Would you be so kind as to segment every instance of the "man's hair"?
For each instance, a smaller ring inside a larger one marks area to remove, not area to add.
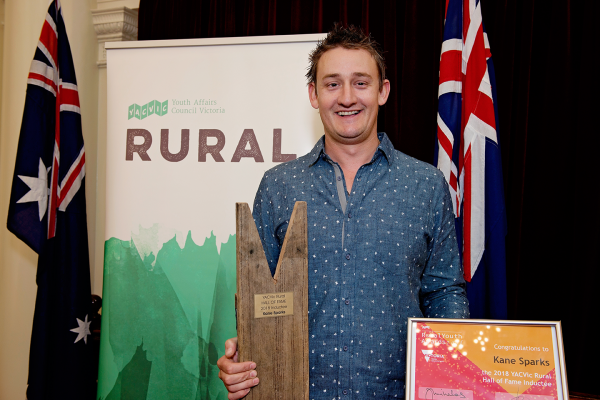
[[[309,55],[309,60],[310,64],[306,76],[309,84],[316,83],[317,73],[317,65],[322,55],[329,50],[340,47],[347,49],[362,49],[368,51],[375,60],[379,74],[379,86],[381,87],[385,78],[385,62],[380,48],[377,42],[370,35],[365,35],[361,29],[352,25],[344,27],[337,22],[332,29],[323,40],[319,41],[315,49]]]

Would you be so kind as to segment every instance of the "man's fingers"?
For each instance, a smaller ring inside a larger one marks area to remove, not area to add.
[[[228,399],[231,400],[235,400],[240,399],[244,397],[249,393],[250,389],[244,389],[244,390],[233,393],[229,393],[228,395]]]
[[[251,388],[259,384],[260,379],[258,377],[254,377],[254,378],[242,381],[238,383],[231,385],[226,385],[226,389],[227,388],[229,392],[234,393],[242,390]]]
[[[226,385],[230,385],[235,384],[248,379],[256,377],[256,370],[255,372],[256,364],[252,361],[240,363],[235,363],[229,360],[218,367],[220,368],[219,376],[223,381]]]
[[[228,339],[225,343],[225,356],[229,358],[233,357],[237,351],[237,337],[233,337],[235,338]]]
[[[249,391],[249,389],[255,386],[259,383],[259,378],[255,377],[257,376],[256,370],[251,370],[235,374],[227,374],[222,371],[219,372],[219,378],[224,382],[225,386],[229,393],[228,399],[232,400],[239,399],[247,395]]]
[[[228,376],[224,377],[222,373],[220,373],[220,377],[223,381],[229,393],[228,399],[238,399],[243,397],[248,394],[250,388],[251,388],[259,384],[259,378],[256,377],[256,371],[251,371],[248,373],[239,374],[232,376]],[[238,383],[232,384],[228,384],[227,382],[230,378]],[[243,378],[248,377],[248,380]]]
[[[237,349],[237,338],[233,338],[226,341],[225,346],[225,355],[220,358],[217,362],[219,370],[219,377],[223,382],[229,393],[227,399],[234,400],[241,399],[247,395],[251,387],[256,386],[259,382],[256,370],[256,363],[250,361],[239,363]]]

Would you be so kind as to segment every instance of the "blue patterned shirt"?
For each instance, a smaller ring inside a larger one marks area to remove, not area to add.
[[[468,318],[469,312],[455,234],[452,204],[446,182],[441,172],[432,166],[396,151],[385,133],[379,133],[380,144],[371,161],[359,168],[351,191],[348,195],[342,170],[324,151],[324,138],[320,140],[309,154],[265,172],[255,199],[253,214],[272,273],[274,272],[295,201],[307,201],[308,226],[310,399],[327,399],[404,398],[405,385],[407,317]]]

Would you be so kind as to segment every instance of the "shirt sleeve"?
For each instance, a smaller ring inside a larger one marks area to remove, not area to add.
[[[257,191],[255,198],[253,210],[253,216],[259,235],[261,239],[266,258],[272,275],[274,276],[281,249],[281,244],[276,234],[276,228],[274,222],[275,218],[273,199],[269,191],[268,176],[264,175]]]
[[[433,197],[431,202],[433,223],[432,236],[428,245],[429,249],[429,255],[421,279],[421,308],[424,315],[431,318],[469,318],[469,309],[456,235],[453,208],[452,202],[446,181],[441,174],[436,174],[438,179],[433,192]]]

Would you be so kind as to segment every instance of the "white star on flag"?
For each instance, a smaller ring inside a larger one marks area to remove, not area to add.
[[[39,159],[38,177],[31,177],[19,175],[19,178],[31,189],[16,203],[34,202],[38,201],[39,215],[40,222],[41,221],[46,211],[48,200],[48,191],[47,170],[41,158]]]
[[[84,340],[87,345],[87,336],[92,334],[89,328],[91,321],[88,322],[88,315],[85,316],[85,321],[83,321],[78,318],[76,318],[79,326],[76,328],[69,330],[72,332],[78,333],[78,335],[74,342],[75,343],[76,343],[82,339],[84,339]]]

